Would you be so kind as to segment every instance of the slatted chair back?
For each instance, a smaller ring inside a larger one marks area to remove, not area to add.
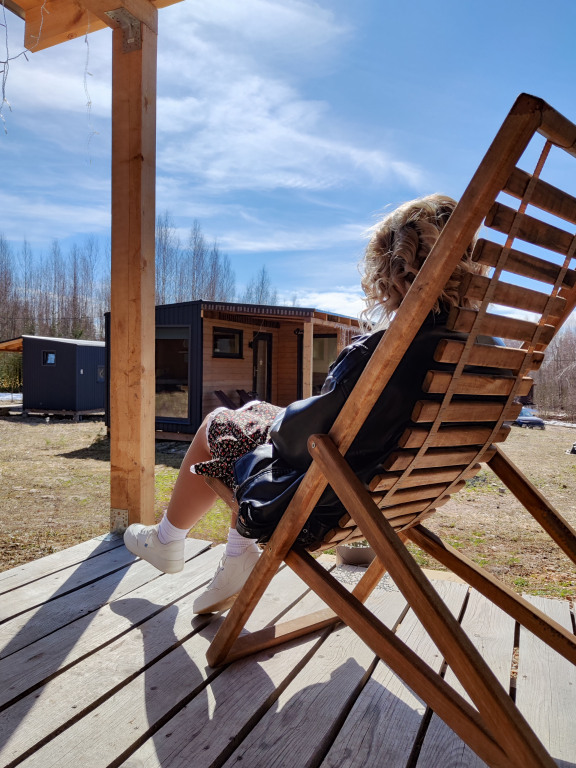
[[[448,499],[486,461],[576,564],[576,532],[498,449],[519,409],[516,400],[533,386],[528,374],[541,366],[545,349],[576,305],[576,276],[572,263],[576,250],[576,198],[561,185],[545,178],[546,160],[552,161],[552,172],[567,155],[576,156],[576,126],[539,99],[523,94],[516,102],[364,370],[328,435],[311,435],[308,444],[313,462],[251,575],[213,641],[206,658],[214,666],[321,628],[341,618],[489,765],[522,768],[551,768],[555,765],[475,647],[419,569],[402,542],[408,537],[456,572],[554,649],[576,664],[576,642],[573,634],[538,612],[530,604],[426,530],[420,522]],[[475,309],[463,305],[452,310],[447,327],[465,334],[460,339],[448,338],[437,344],[434,367],[425,378],[423,399],[415,405],[409,426],[367,491],[343,458],[399,364],[481,224],[485,227],[474,249],[474,259],[488,268],[489,274],[469,276],[464,291]],[[329,482],[347,510],[330,540],[367,538],[377,557],[351,595],[294,542]],[[449,687],[362,605],[386,569],[390,574],[465,689],[475,708]],[[240,638],[239,634],[283,559],[325,600],[330,609],[297,622],[287,622]],[[532,154],[534,141],[541,143],[531,171],[520,168]],[[487,335],[505,340],[501,346],[486,342]]]
[[[435,362],[453,367],[451,371],[430,369],[423,385],[425,396],[414,408],[411,427],[400,438],[398,449],[383,463],[383,472],[375,476],[369,485],[373,498],[395,530],[404,530],[425,520],[470,478],[494,455],[497,443],[505,440],[521,407],[517,398],[530,394],[534,381],[527,375],[541,366],[546,348],[572,307],[576,273],[571,264],[576,248],[576,237],[560,223],[576,224],[576,197],[542,179],[552,148],[574,154],[573,126],[548,108],[547,122],[538,131],[545,137],[531,173],[515,166],[487,205],[482,237],[477,241],[472,258],[488,272],[465,277],[463,295],[470,304],[452,309],[447,327],[467,335],[467,340],[441,340],[435,354]],[[363,533],[347,513],[314,549],[325,549],[336,543],[363,539]],[[429,258],[432,263],[450,235],[450,225]],[[487,336],[503,340],[499,346],[487,343]]]

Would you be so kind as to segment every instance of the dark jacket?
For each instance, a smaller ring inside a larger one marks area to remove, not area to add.
[[[312,459],[307,449],[307,439],[312,434],[328,432],[382,336],[383,331],[359,337],[343,350],[330,369],[320,395],[293,403],[276,417],[271,430],[271,442],[261,446],[236,461],[234,472],[237,485],[236,497],[239,503],[238,530],[242,535],[267,541],[294,494]],[[367,482],[376,474],[381,464],[398,445],[398,440],[409,424],[414,404],[423,397],[422,384],[428,369],[448,370],[454,367],[432,362],[439,339],[448,338],[465,340],[467,336],[449,331],[445,327],[446,316],[430,315],[423,324],[346,454],[346,459],[362,481]],[[298,541],[307,546],[323,538],[326,532],[335,526],[345,510],[332,490],[328,486],[301,533]]]

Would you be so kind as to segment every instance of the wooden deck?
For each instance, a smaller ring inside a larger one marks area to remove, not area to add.
[[[191,610],[193,595],[214,573],[222,548],[209,549],[205,541],[187,540],[187,566],[181,575],[167,576],[129,554],[119,539],[100,538],[0,574],[0,765],[85,768],[101,766],[206,768],[210,766],[354,768],[366,767],[470,768],[485,765],[344,626],[214,671],[206,666],[204,653],[221,617],[195,617]],[[576,766],[576,669],[524,631],[517,632],[515,623],[461,583],[435,580],[434,584],[465,627],[561,767]],[[442,659],[394,586],[386,579],[370,600],[380,616],[432,666],[442,669]],[[282,615],[292,617],[318,607],[318,600],[287,567],[280,571],[253,618],[253,629]],[[570,605],[565,601],[535,599],[539,606],[573,631]]]

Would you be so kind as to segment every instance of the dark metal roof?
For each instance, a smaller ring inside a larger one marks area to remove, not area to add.
[[[165,307],[181,307],[193,305],[201,305],[202,310],[214,311],[270,317],[304,319],[316,318],[349,325],[358,323],[357,318],[316,309],[290,306],[272,305],[198,300],[165,305],[159,305]]]
[[[29,335],[22,335],[22,336],[11,339],[0,341],[0,351],[9,352],[22,352],[23,348],[23,339],[28,338],[52,342],[72,344],[79,346],[96,346],[105,347],[105,341],[95,341],[80,339],[71,339],[55,337],[48,337]]]

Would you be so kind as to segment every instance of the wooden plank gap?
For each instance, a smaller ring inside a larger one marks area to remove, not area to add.
[[[35,691],[41,689],[48,683],[75,666],[81,663],[94,654],[115,643],[121,638],[157,616],[167,609],[184,600],[204,585],[196,583],[191,589],[163,605],[158,607],[158,610],[144,616],[140,619],[132,622],[127,628],[98,645],[94,646],[84,653],[75,658],[69,663],[61,666],[54,672],[45,676],[36,683],[23,690],[9,700],[0,704],[0,714],[5,710],[11,707]],[[175,643],[169,650],[189,639],[195,634],[206,627],[214,617],[210,616],[209,620],[196,623],[192,632],[187,634],[180,643]],[[112,694],[107,694],[98,699],[99,704]],[[34,749],[39,748],[43,744],[37,743]],[[151,662],[146,667],[142,667],[142,671],[155,662]],[[54,733],[43,741],[54,737]],[[211,579],[206,579],[205,584]],[[132,680],[138,675],[133,675]],[[127,678],[126,683],[131,681]]]
[[[219,753],[218,761],[212,765],[223,766],[277,701],[284,692],[310,661],[323,644],[332,631],[332,628],[324,630],[316,642],[292,669],[288,675],[284,678],[268,696],[260,706],[248,719],[245,724],[229,742],[227,746]],[[114,763],[110,768],[119,768],[119,764]],[[250,663],[250,660],[243,659],[242,664]],[[221,669],[229,668],[230,664]]]
[[[332,746],[359,697],[369,681],[372,677],[377,666],[381,659],[376,655],[371,663],[367,668],[359,681],[352,689],[345,704],[341,708],[331,727],[318,747],[314,756],[308,763],[309,768],[319,768],[327,756]],[[408,610],[408,606],[406,606],[404,613]],[[396,626],[400,623],[397,619]]]
[[[514,628],[513,653],[510,671],[510,687],[509,692],[512,699],[516,704],[517,680],[518,664],[520,649],[520,631],[521,627],[520,623],[516,620]]]

